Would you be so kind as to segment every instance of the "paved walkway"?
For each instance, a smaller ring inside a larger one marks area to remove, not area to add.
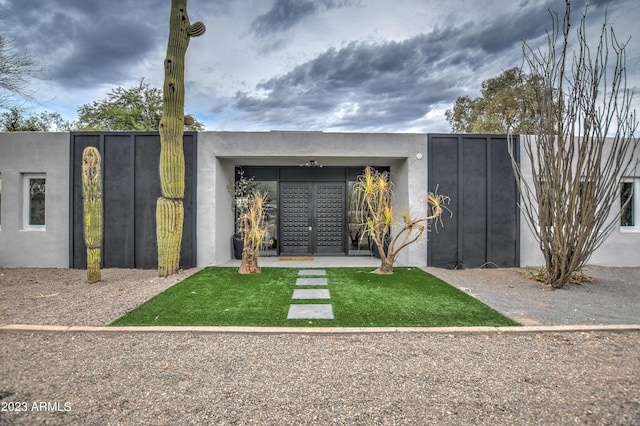
[[[314,256],[307,259],[303,257],[298,257],[294,260],[285,260],[288,258],[278,257],[261,257],[259,261],[260,267],[271,267],[298,268],[302,269],[307,268],[355,267],[368,267],[375,268],[380,266],[380,260],[369,256],[341,256],[337,257],[331,256]],[[240,260],[233,259],[220,266],[231,267],[240,267]]]
[[[315,289],[310,289],[307,287],[327,287],[328,283],[325,270],[309,269],[299,270],[299,277],[296,281],[296,286],[292,298],[296,301],[326,299],[330,299],[330,294],[329,289],[325,288]],[[288,313],[287,319],[334,319],[332,305],[329,303],[292,303]]]

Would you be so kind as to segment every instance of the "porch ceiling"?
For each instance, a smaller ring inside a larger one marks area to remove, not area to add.
[[[236,165],[255,166],[300,166],[314,159],[319,165],[326,166],[352,166],[357,167],[365,165],[378,166],[387,166],[392,163],[401,162],[407,159],[407,157],[380,157],[350,156],[330,157],[309,155],[307,156],[272,156],[268,157],[260,156],[218,156],[218,158],[231,162]]]

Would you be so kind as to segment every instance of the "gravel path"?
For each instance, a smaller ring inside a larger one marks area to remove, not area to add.
[[[608,332],[455,334],[403,333],[328,335],[263,334],[128,333],[116,334],[0,332],[0,424],[79,424],[86,425],[125,424],[359,424],[591,424],[640,425],[640,332]],[[104,270],[104,282],[90,286],[84,283],[84,271],[62,270],[0,269],[0,324],[104,325],[196,270],[183,271],[180,276],[160,280],[153,271],[127,270]],[[482,270],[468,276],[473,271],[440,271],[461,287],[473,283],[499,302],[500,286],[508,288],[521,278],[513,271]],[[634,282],[637,269],[624,279],[605,272],[612,281]],[[517,292],[541,299],[536,282],[529,290]],[[523,317],[535,317],[535,310],[523,311]],[[549,304],[563,310],[563,303]]]
[[[396,333],[380,335],[306,335],[74,334],[6,334],[2,334],[0,391],[2,403],[15,401],[27,403],[28,412],[0,413],[0,423],[109,425],[150,424],[172,425],[195,424],[358,424],[604,424],[636,425],[640,423],[640,346],[638,333],[605,333],[454,335]],[[31,411],[34,402],[57,402],[60,412]]]
[[[526,277],[528,271],[515,269],[470,269],[454,270],[427,268],[427,271],[468,293],[509,317],[525,325],[585,325],[608,324],[640,324],[640,268],[610,268],[598,266],[589,266],[584,269],[585,274],[593,278],[593,282],[578,285],[570,283],[561,289],[554,289]]]
[[[579,285],[570,284],[561,289],[553,289],[527,277],[528,271],[515,269],[483,269],[449,270],[426,267],[427,271],[470,294],[507,316],[525,325],[585,325],[640,324],[640,267],[621,268],[590,266],[584,269],[585,274],[593,278],[593,282]]]

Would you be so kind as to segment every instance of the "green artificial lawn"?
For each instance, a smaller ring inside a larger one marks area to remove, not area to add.
[[[371,327],[513,326],[520,324],[504,316],[476,299],[418,268],[396,268],[393,275],[373,275],[370,268],[325,268],[329,286],[305,286],[296,288],[329,288],[330,300],[292,300],[299,268],[262,268],[261,274],[239,275],[236,268],[220,267],[208,267],[154,297],[136,309],[113,322],[112,326],[290,326]],[[286,320],[291,303],[332,303],[335,318],[331,320]]]

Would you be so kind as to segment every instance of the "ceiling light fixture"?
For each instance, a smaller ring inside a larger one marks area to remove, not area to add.
[[[309,160],[308,162],[301,164],[300,163],[300,167],[318,167],[322,168],[323,166],[315,160]]]

